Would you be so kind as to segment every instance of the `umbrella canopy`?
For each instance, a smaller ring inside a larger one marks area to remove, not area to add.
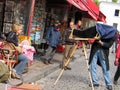
[[[107,22],[105,21],[106,17],[101,11],[100,11],[98,6],[91,0],[67,0],[67,1],[79,9],[83,11],[87,14],[90,15],[88,16],[97,21]]]

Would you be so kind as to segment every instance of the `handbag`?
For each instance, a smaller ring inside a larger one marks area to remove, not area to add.
[[[7,65],[6,64],[2,62],[2,59],[0,62],[0,83],[8,80],[10,73],[9,75],[9,70]]]

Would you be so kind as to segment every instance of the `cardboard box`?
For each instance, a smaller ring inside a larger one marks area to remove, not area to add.
[[[13,88],[17,88],[15,89],[7,89],[10,90],[42,90],[42,86],[38,85],[27,84],[23,84],[21,85]]]

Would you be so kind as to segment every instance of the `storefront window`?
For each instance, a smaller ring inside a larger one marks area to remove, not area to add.
[[[31,5],[31,1],[33,0],[5,0],[2,2],[1,0],[0,3],[0,11],[2,11],[2,14],[0,15],[3,15],[2,21],[0,18],[0,24],[1,28],[4,33],[7,33],[11,31],[11,27],[13,23],[22,24],[24,25],[24,29],[23,34],[26,35],[27,35],[27,29],[29,22],[29,18],[28,18],[30,13]],[[4,2],[4,3],[4,7],[2,3]]]
[[[32,44],[40,44],[42,41],[44,32],[45,24],[46,15],[45,8],[46,4],[45,0],[36,0],[34,8],[34,12],[32,24],[31,32],[30,33]]]

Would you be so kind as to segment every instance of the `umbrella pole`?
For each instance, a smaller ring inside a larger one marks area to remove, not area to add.
[[[91,74],[89,70],[88,59],[86,49],[85,41],[82,41],[82,45],[84,50],[85,59],[87,60],[85,60],[87,65],[89,76],[92,88],[92,90],[94,90],[94,88],[92,80]]]
[[[69,57],[68,58],[67,63],[66,61],[65,66],[67,66],[70,61],[71,58],[76,50],[77,46],[78,45],[74,45],[72,49],[72,51]],[[54,84],[55,86],[62,75],[64,71],[64,68],[63,68],[60,73]]]

